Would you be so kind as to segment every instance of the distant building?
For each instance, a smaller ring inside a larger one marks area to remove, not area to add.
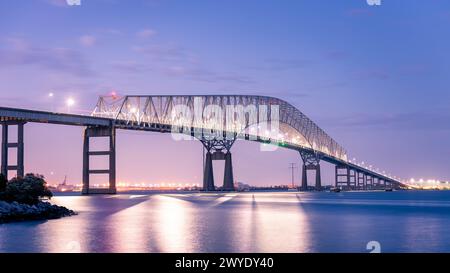
[[[240,182],[236,182],[235,185],[235,189],[238,191],[249,191],[251,188],[251,186],[247,184]]]

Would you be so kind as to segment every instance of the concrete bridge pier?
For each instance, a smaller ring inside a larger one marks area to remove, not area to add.
[[[353,169],[350,168],[349,171],[349,189],[352,190],[356,190],[357,188],[358,183],[357,179],[357,171]]]
[[[228,191],[233,191],[235,190],[234,185],[234,180],[232,162],[232,154],[229,152],[228,151],[225,155],[225,164],[224,177],[223,190]]]
[[[370,190],[372,190],[374,187],[374,178],[370,175],[366,175],[366,188]]]
[[[82,194],[116,194],[116,130],[114,126],[108,127],[86,127],[84,134],[83,157],[83,185]],[[90,156],[108,156],[109,162],[109,168],[104,170],[90,170]],[[109,187],[102,189],[90,189],[90,175],[100,175],[108,175]],[[91,151],[90,146],[90,139],[97,137],[107,137],[109,140],[109,150],[105,151]]]
[[[363,189],[361,190],[366,190],[366,179],[365,179],[366,177],[364,173],[362,172],[357,172],[357,187],[359,190]]]
[[[213,160],[225,160],[224,175],[224,179],[223,183],[222,190],[227,191],[234,191],[234,179],[232,163],[232,159],[231,148],[235,140],[230,141],[226,140],[211,140],[201,139],[202,143],[206,149],[206,153],[204,165],[203,187],[203,191],[215,191],[216,189],[214,183]]]
[[[315,172],[315,190],[319,191],[322,190],[321,181],[320,159],[320,157],[314,153],[308,152],[300,151],[300,154],[303,162],[302,173],[302,182],[301,189],[302,191],[306,191],[308,190],[307,171],[310,170],[314,170]]]
[[[215,189],[214,182],[213,167],[213,163],[212,156],[211,152],[207,151],[205,159],[204,167],[203,184],[203,190],[206,191],[214,191]]]
[[[384,190],[388,187],[386,187],[387,185],[387,183],[385,179],[379,178],[378,181],[378,188]]]
[[[16,171],[16,176],[20,177],[24,177],[24,126],[26,122],[10,121],[5,121],[1,123],[2,125],[2,136],[1,159],[1,172],[8,180],[8,171]],[[8,154],[10,148],[15,148],[17,153],[17,161],[16,165],[9,165]],[[17,142],[11,143],[9,141],[9,126],[17,126]]]
[[[350,169],[348,166],[340,165],[336,165],[335,168],[335,187],[337,188],[348,189],[346,190],[350,189]]]
[[[373,179],[374,189],[380,189],[380,178],[378,177],[374,177]]]

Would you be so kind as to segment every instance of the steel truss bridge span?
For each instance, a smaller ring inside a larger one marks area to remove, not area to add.
[[[137,129],[142,129],[146,127],[171,127],[175,126],[188,133],[191,131],[204,133],[210,129],[209,135],[217,135],[220,139],[222,131],[224,139],[237,137],[246,139],[271,142],[276,145],[285,145],[294,146],[300,149],[307,149],[346,161],[347,155],[345,150],[316,124],[299,110],[287,102],[277,98],[262,96],[224,95],[193,96],[179,95],[177,96],[126,96],[122,98],[106,97],[100,97],[92,116],[114,119],[117,124]]]
[[[100,97],[93,113],[89,116],[0,107],[0,122],[2,126],[2,149],[1,172],[7,176],[9,171],[16,171],[19,176],[24,176],[24,136],[24,126],[27,122],[59,124],[85,127],[83,153],[83,193],[116,193],[116,129],[141,130],[166,133],[180,133],[190,135],[201,141],[206,150],[203,179],[203,191],[216,191],[213,174],[213,160],[225,160],[225,166],[222,190],[234,190],[234,179],[231,153],[231,149],[236,139],[242,139],[275,145],[298,151],[303,163],[301,190],[315,189],[321,190],[320,160],[336,165],[335,186],[342,189],[363,190],[378,189],[406,186],[396,179],[352,163],[348,161],[346,151],[316,124],[299,110],[290,104],[277,98],[261,96],[223,95],[205,95],[191,96],[175,95],[173,96],[148,96]],[[90,176],[99,174],[109,175],[109,188],[99,190],[90,187]],[[107,151],[91,151],[89,138],[108,137],[110,145]],[[89,168],[90,157],[104,156],[109,158],[109,168],[102,170]],[[18,139],[16,143],[10,143],[8,139],[8,127],[18,125]],[[17,165],[10,165],[8,161],[8,149],[17,149]],[[310,170],[315,171],[316,177],[314,186],[308,186],[307,174]]]

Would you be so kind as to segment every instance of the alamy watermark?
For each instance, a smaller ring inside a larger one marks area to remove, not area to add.
[[[366,250],[369,250],[371,254],[372,253],[381,253],[381,246],[380,242],[376,241],[371,241],[369,242],[368,242],[366,246]]]
[[[261,150],[266,151],[272,151],[276,150],[278,145],[283,145],[287,143],[296,144],[300,145],[305,144],[296,130],[292,128],[282,132],[280,125],[280,105],[276,104],[250,104],[246,105],[234,104],[206,104],[201,97],[196,97],[191,104],[185,103],[163,106],[164,110],[156,110],[152,108],[141,109],[140,107],[133,104],[125,104],[118,114],[114,111],[110,112],[102,112],[103,115],[117,117],[122,120],[128,125],[143,127],[151,127],[158,123],[165,131],[169,130],[173,139],[177,141],[184,140],[193,140],[197,139],[216,142],[234,141],[238,139],[243,139],[262,142]]]
[[[174,140],[208,139],[218,141],[227,140],[244,139],[255,141],[259,140],[265,143],[261,146],[261,150],[266,151],[272,151],[277,149],[277,145],[284,140],[285,135],[280,132],[280,105],[260,105],[250,104],[245,106],[241,105],[228,105],[222,106],[215,104],[211,104],[203,107],[201,99],[194,99],[193,108],[183,104],[175,105],[172,110],[171,115],[171,132]]]
[[[380,6],[382,4],[382,0],[366,0],[367,4],[371,6]]]
[[[72,6],[80,6],[81,4],[81,0],[66,0],[67,5]]]

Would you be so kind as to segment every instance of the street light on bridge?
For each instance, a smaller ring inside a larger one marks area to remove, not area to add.
[[[70,113],[71,107],[75,104],[75,100],[72,98],[68,98],[66,102],[66,104],[68,108],[68,113]]]

